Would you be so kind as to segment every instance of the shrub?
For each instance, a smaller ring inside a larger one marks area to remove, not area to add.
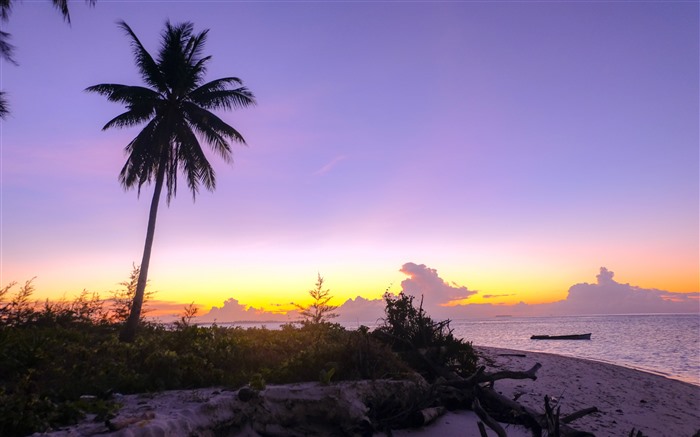
[[[375,331],[374,335],[391,346],[413,368],[430,380],[438,376],[430,363],[446,368],[460,375],[465,376],[472,374],[476,368],[477,356],[470,343],[454,337],[450,324],[450,320],[435,322],[426,314],[422,307],[422,301],[419,307],[414,306],[414,297],[403,293],[396,296],[386,292],[384,298],[386,303],[384,324]]]
[[[45,431],[75,422],[86,412],[105,414],[115,407],[109,400],[110,393],[138,393],[169,389],[192,389],[210,386],[240,387],[253,381],[264,381],[272,384],[309,381],[333,382],[343,380],[405,377],[416,364],[409,353],[416,348],[440,350],[441,363],[466,372],[473,368],[474,356],[470,345],[455,339],[449,329],[449,321],[435,323],[419,308],[415,308],[411,296],[387,297],[386,324],[374,334],[364,327],[352,332],[322,318],[305,323],[284,325],[280,330],[229,328],[217,326],[201,327],[190,323],[196,312],[192,304],[174,329],[161,324],[144,323],[135,342],[125,343],[118,340],[121,323],[96,295],[84,292],[72,302],[46,303],[39,307],[29,302],[33,288],[30,280],[11,297],[14,284],[0,290],[0,435],[10,437]],[[89,405],[80,400],[82,395],[95,395],[99,401]],[[392,341],[382,343],[380,333],[386,334]],[[323,291],[320,276],[316,289]],[[402,361],[392,347],[407,361]]]

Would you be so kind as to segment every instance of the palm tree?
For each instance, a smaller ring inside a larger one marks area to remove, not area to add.
[[[159,200],[163,186],[167,186],[167,204],[176,195],[178,173],[182,171],[194,199],[201,185],[211,191],[215,189],[215,174],[200,145],[202,140],[225,161],[230,162],[232,158],[230,141],[246,144],[241,134],[209,110],[242,108],[255,104],[254,96],[237,77],[227,77],[203,83],[203,79],[210,56],[201,56],[208,30],[195,34],[190,22],[174,25],[167,21],[157,59],[151,56],[128,25],[123,21],[118,23],[131,40],[136,65],[146,86],[131,86],[115,84],[99,84],[85,90],[104,95],[111,101],[124,104],[127,110],[109,121],[102,129],[129,127],[145,123],[145,126],[125,148],[127,160],[118,177],[124,189],[137,188],[138,195],[145,183],[155,182],[151,204],[145,243],[136,292],[129,317],[120,336],[121,341],[133,341],[139,321],[146,284]]]

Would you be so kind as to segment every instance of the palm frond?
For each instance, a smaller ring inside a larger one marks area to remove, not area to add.
[[[18,65],[16,61],[13,59],[14,49],[15,47],[11,44],[9,42],[11,35],[9,32],[0,31],[0,58],[3,58],[14,65]]]
[[[61,13],[65,21],[70,24],[70,17],[68,5],[68,0],[52,0],[52,3],[56,9],[58,9]]]
[[[9,105],[5,97],[5,92],[0,91],[0,119],[6,119],[9,114]]]
[[[119,175],[119,179],[123,187],[127,189],[137,186],[139,195],[143,184],[150,181],[155,172],[158,161],[158,135],[159,119],[154,117],[125,148],[127,155],[127,160]]]
[[[197,35],[190,37],[187,44],[185,48],[186,60],[187,64],[192,65],[197,60],[202,58],[203,47],[206,42],[209,29],[205,29]],[[210,56],[206,57],[210,59]]]
[[[133,31],[125,21],[119,21],[118,26],[122,28],[131,39],[132,48],[136,63],[143,80],[149,85],[153,87],[158,91],[162,93],[167,92],[167,87],[158,65],[144,47]]]
[[[207,159],[197,138],[189,127],[182,125],[178,131],[177,139],[178,143],[177,154],[181,169],[186,177],[188,186],[193,194],[193,200],[198,190],[199,184],[202,183],[207,190],[214,191],[216,184],[215,173],[213,168]]]
[[[118,84],[99,84],[85,88],[85,91],[97,93],[106,96],[109,101],[130,105],[145,104],[149,103],[154,106],[162,97],[159,93],[149,88],[138,86],[130,86]]]
[[[208,138],[210,137],[216,143],[218,137],[226,138],[245,145],[245,140],[241,134],[234,128],[222,120],[213,113],[190,102],[183,102],[183,108],[186,112],[186,116],[195,130]]]
[[[12,0],[0,0],[0,20],[5,21],[7,21],[11,12],[12,6]]]
[[[154,115],[155,111],[154,107],[151,105],[134,105],[127,111],[113,118],[103,126],[102,130],[106,130],[115,127],[119,128],[135,126],[149,120]]]
[[[166,24],[166,28],[162,35],[163,41],[158,56],[158,64],[161,70],[164,80],[170,92],[176,95],[181,94],[184,90],[181,85],[189,67],[186,63],[186,59],[184,51],[185,40],[191,35],[192,27],[192,23],[184,23],[177,25],[173,25],[168,21]]]
[[[192,91],[192,93],[204,92],[222,90],[228,89],[228,85],[232,84],[239,85],[243,84],[242,80],[236,77],[224,77],[226,78],[221,78],[210,81],[200,86],[195,90]]]
[[[190,67],[187,77],[184,80],[182,84],[182,89],[187,90],[188,94],[198,87],[199,87],[202,81],[207,69],[206,64],[212,58],[208,56],[198,60],[195,64]]]
[[[197,87],[201,83],[206,70],[206,64],[211,57],[201,58],[202,46],[206,38],[207,31],[194,35],[192,23],[187,22],[172,26],[168,21],[163,37],[163,42],[158,57],[158,61],[171,93],[179,97],[183,97]]]
[[[199,89],[189,95],[192,101],[203,108],[210,110],[223,109],[229,110],[238,108],[242,108],[256,105],[255,96],[245,87],[240,87],[235,89],[225,90],[200,91]]]

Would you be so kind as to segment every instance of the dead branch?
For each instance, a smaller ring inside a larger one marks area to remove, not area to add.
[[[488,435],[486,432],[485,427],[483,422],[479,421],[477,423],[481,437],[488,437]]]
[[[483,382],[494,381],[502,379],[526,379],[537,380],[536,372],[543,366],[539,363],[536,363],[533,367],[526,371],[501,371],[493,373],[484,373],[481,378],[479,382]]]
[[[537,363],[530,369],[526,371],[503,371],[492,373],[486,373],[484,366],[479,367],[475,373],[466,379],[449,379],[441,384],[449,385],[453,387],[462,389],[471,387],[477,384],[487,382],[491,382],[502,379],[528,379],[535,380],[537,379],[536,372],[542,367],[540,363]]]
[[[494,431],[500,437],[508,437],[505,431],[496,420],[493,419],[481,406],[478,398],[475,398],[472,403],[472,409],[477,415],[481,420],[481,421]]]

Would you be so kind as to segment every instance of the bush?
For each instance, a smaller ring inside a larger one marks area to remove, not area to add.
[[[284,326],[281,330],[226,328],[217,326],[201,327],[181,323],[174,329],[155,324],[144,324],[134,344],[117,341],[121,324],[78,317],[55,317],[59,312],[51,310],[51,315],[45,310],[26,313],[24,318],[10,326],[0,324],[0,436],[20,436],[74,423],[89,411],[89,406],[79,398],[83,395],[94,395],[103,405],[100,409],[107,412],[110,408],[110,393],[138,393],[172,389],[191,389],[210,386],[239,387],[257,378],[271,383],[283,383],[324,380],[329,381],[396,376],[409,370],[388,347],[377,342],[366,330],[348,331],[336,324],[325,323]]]
[[[0,435],[10,437],[45,431],[76,422],[87,412],[104,416],[116,407],[109,399],[111,393],[139,393],[170,389],[192,389],[211,386],[239,387],[256,380],[258,385],[310,381],[328,382],[345,380],[405,377],[414,368],[429,375],[412,353],[419,348],[434,352],[433,358],[461,373],[473,372],[475,356],[470,344],[453,338],[448,322],[433,322],[421,308],[414,308],[412,296],[385,296],[387,304],[385,325],[372,334],[365,326],[352,332],[327,320],[329,312],[319,312],[324,317],[304,323],[284,325],[280,330],[229,328],[217,326],[201,327],[191,323],[195,313],[192,305],[175,327],[144,323],[135,342],[125,343],[117,340],[122,321],[106,308],[98,296],[84,292],[72,302],[47,303],[42,306],[30,304],[33,286],[29,280],[11,297],[14,284],[0,290]],[[96,396],[96,401],[87,403],[80,399],[84,395]],[[378,341],[387,337],[393,340],[389,342]],[[319,280],[318,290],[324,291]]]
[[[414,304],[414,297],[403,293],[396,296],[386,292],[384,298],[386,303],[384,324],[375,331],[374,335],[391,346],[409,365],[430,380],[438,376],[433,368],[429,365],[428,361],[448,369],[462,376],[471,375],[476,369],[477,356],[470,343],[454,337],[450,324],[450,320],[435,322],[426,314],[421,304],[417,309]]]

